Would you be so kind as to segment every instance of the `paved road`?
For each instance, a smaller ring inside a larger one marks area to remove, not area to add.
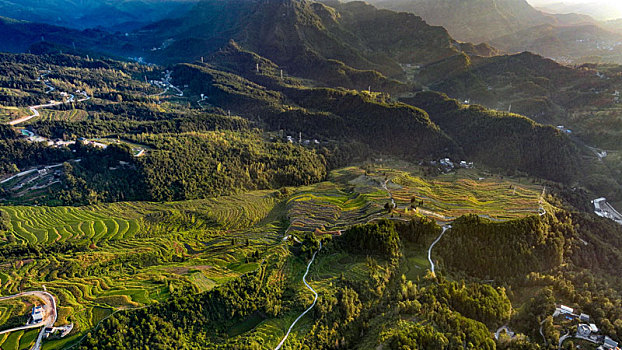
[[[0,180],[0,184],[3,184],[17,177],[21,177],[29,174],[34,172],[38,170],[37,168],[34,169],[26,170],[5,179],[1,181]]]
[[[298,321],[314,307],[317,301],[318,297],[318,293],[308,284],[306,280],[306,276],[308,275],[309,269],[315,258],[317,253],[322,248],[321,241],[320,246],[318,250],[314,253],[312,258],[308,265],[305,273],[302,280],[306,286],[314,295],[314,300],[312,304],[302,313],[296,319],[291,325],[283,338],[280,342],[276,347],[275,350],[279,350],[287,339],[293,328]]]
[[[57,308],[54,296],[46,291],[30,291],[28,292],[24,292],[9,296],[4,297],[0,297],[0,301],[13,299],[24,296],[34,296],[43,301],[46,314],[46,318],[41,322],[34,325],[24,326],[15,328],[0,332],[0,334],[12,332],[26,329],[42,327],[36,342],[31,350],[40,350],[41,341],[45,333],[45,327],[53,327],[53,326],[57,319]]]
[[[75,97],[71,94],[70,97],[67,101],[61,102],[55,102],[46,104],[31,106],[29,108],[32,114],[32,115],[21,117],[17,119],[11,120],[8,124],[13,126],[27,121],[36,117],[41,116],[37,109],[51,107],[73,102]],[[87,95],[85,98],[77,100],[77,102],[81,102],[89,100],[91,98]]]
[[[539,332],[542,337],[544,341],[545,346],[548,346],[548,342],[543,332],[543,325],[546,320],[547,319],[540,321],[540,325]]]
[[[38,328],[44,325],[43,321],[39,323],[33,324],[25,326],[17,327],[2,331],[0,331],[0,335],[3,334],[17,331],[26,330],[34,328]]]
[[[447,225],[442,227],[442,231],[440,235],[438,237],[431,245],[428,250],[428,259],[430,263],[431,267],[431,270],[432,274],[435,274],[435,265],[431,258],[431,252],[433,248],[440,240],[447,230],[451,228],[451,225]]]

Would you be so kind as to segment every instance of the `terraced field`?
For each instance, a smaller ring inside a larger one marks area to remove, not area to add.
[[[121,203],[107,204],[85,207],[56,207],[6,206],[0,208],[9,214],[11,227],[6,235],[13,235],[17,241],[35,244],[86,240],[90,242],[115,241],[134,238],[137,234],[142,237],[147,235],[153,236],[214,228],[223,229],[238,229],[256,224],[270,212],[277,201],[270,191],[246,193],[240,196],[172,203]]]
[[[79,121],[86,120],[89,114],[84,110],[78,109],[66,110],[68,111],[57,110],[43,109],[39,112],[41,113],[41,117],[31,121],[41,120],[48,121]]]
[[[28,319],[26,315],[30,313],[32,307],[41,303],[37,298],[31,297],[24,297],[1,301],[0,302],[0,331],[16,327],[24,326]]]
[[[26,331],[21,331],[0,335],[0,347],[4,350],[13,350],[30,349],[36,340],[39,333],[39,329],[34,329]]]
[[[62,243],[71,243],[69,250],[51,251],[45,254],[9,259],[0,265],[0,295],[9,295],[21,290],[41,290],[44,286],[57,298],[59,307],[57,325],[75,324],[74,331],[66,338],[46,341],[43,349],[59,349],[81,338],[85,332],[116,310],[139,307],[166,300],[172,295],[190,290],[204,291],[257,268],[259,260],[281,245],[284,228],[282,199],[277,191],[257,191],[239,195],[202,200],[168,203],[124,203],[106,204],[84,207],[0,207],[10,216],[10,229],[7,233],[8,239],[50,249]],[[16,333],[5,339],[8,349],[27,337]]]
[[[427,180],[407,174],[400,174],[392,180],[394,185],[390,189],[398,206],[402,205],[409,205],[413,197],[417,201],[423,201],[421,212],[430,211],[448,219],[452,219],[467,214],[472,213],[498,220],[506,220],[527,215],[533,215],[538,213],[539,201],[542,189],[535,186],[529,186],[517,184],[508,181],[460,179],[455,181]]]
[[[542,187],[525,182],[489,177],[482,178],[471,172],[443,175],[423,179],[413,166],[399,168],[380,164],[366,167],[349,167],[332,172],[329,181],[314,185],[300,188],[288,201],[288,214],[291,222],[290,231],[334,231],[341,230],[352,224],[363,223],[389,214],[384,208],[391,199],[389,191],[397,206],[392,212],[391,216],[405,219],[417,215],[429,216],[438,221],[449,221],[465,214],[472,213],[495,220],[507,220],[528,215],[538,215]],[[411,206],[412,199],[417,203],[424,202],[414,210]],[[543,200],[543,206],[547,211],[553,208]],[[387,190],[383,185],[386,180]]]
[[[28,108],[22,107],[11,107],[1,106],[0,104],[0,122],[4,123],[17,118],[30,115],[31,114]]]
[[[353,224],[363,223],[382,215],[382,206],[373,195],[354,192],[350,192],[335,183],[326,182],[314,186],[303,188],[288,201],[288,213],[291,222],[290,230],[299,231],[330,231],[342,230]]]

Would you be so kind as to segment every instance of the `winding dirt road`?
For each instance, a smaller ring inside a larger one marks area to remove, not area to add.
[[[275,350],[279,350],[287,339],[296,323],[315,306],[318,298],[318,293],[307,283],[306,278],[308,274],[310,267],[314,261],[317,253],[321,250],[322,246],[320,241],[320,246],[318,250],[314,253],[312,258],[308,265],[305,273],[302,280],[307,288],[314,294],[314,300],[312,304],[303,312],[302,312],[290,326],[287,332],[283,338],[280,342],[275,348]]]
[[[74,102],[75,98],[74,94],[66,94],[70,97],[65,101],[56,102],[52,102],[45,104],[37,105],[28,107],[32,114],[28,116],[21,117],[8,122],[8,124],[13,126],[27,121],[36,117],[40,116],[38,109],[42,108],[46,108]],[[57,89],[48,82],[49,81],[43,79],[50,73],[48,73],[41,75],[40,82],[42,79],[44,84],[51,90],[46,91],[46,95]],[[87,93],[83,91],[81,92],[76,92],[79,93],[85,97],[76,101],[78,102],[83,102],[89,100],[90,98]]]
[[[433,248],[440,240],[447,230],[451,228],[451,225],[447,225],[442,227],[442,231],[441,233],[438,237],[431,245],[428,250],[428,259],[430,263],[432,275],[433,274],[434,276],[435,272],[435,265],[432,259],[431,258],[431,252]]]

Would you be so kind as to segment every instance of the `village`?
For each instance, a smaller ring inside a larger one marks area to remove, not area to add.
[[[555,321],[566,327],[570,327],[570,331],[559,339],[559,347],[561,350],[563,342],[568,339],[573,338],[583,340],[591,343],[597,345],[597,350],[603,350],[620,349],[617,342],[616,342],[608,336],[601,333],[596,324],[592,322],[591,318],[589,315],[575,311],[574,309],[564,305],[560,305],[555,310],[553,317]]]

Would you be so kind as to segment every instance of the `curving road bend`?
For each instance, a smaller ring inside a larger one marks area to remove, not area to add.
[[[312,304],[304,312],[299,315],[296,319],[290,326],[287,332],[283,338],[280,342],[275,348],[275,350],[279,350],[287,339],[293,328],[298,321],[314,307],[317,301],[318,297],[318,293],[307,283],[306,278],[308,274],[310,267],[314,261],[317,253],[321,250],[322,246],[320,241],[320,246],[318,250],[314,253],[312,258],[308,265],[305,273],[302,280],[306,286],[314,295],[314,300]]]
[[[51,107],[74,102],[75,100],[75,95],[71,94],[68,94],[69,98],[65,101],[56,102],[52,102],[45,104],[37,105],[28,107],[32,114],[28,116],[18,118],[8,122],[8,124],[13,126],[27,121],[33,118],[40,116],[38,109]],[[48,80],[43,80],[43,82],[49,90],[45,92],[48,94],[57,89],[51,85]],[[83,102],[91,99],[85,91],[76,91],[80,94],[85,97],[76,101],[78,102]],[[40,79],[37,79],[40,81],[50,73],[47,73],[42,75]]]
[[[34,328],[42,327],[37,340],[31,350],[40,350],[41,342],[45,333],[45,329],[53,326],[57,319],[57,308],[54,296],[46,291],[30,291],[28,292],[24,292],[9,296],[4,297],[0,297],[0,301],[12,299],[24,296],[34,296],[43,301],[46,314],[45,319],[41,322],[36,324],[14,328],[0,332],[0,334]]]
[[[433,248],[440,240],[447,230],[451,228],[451,225],[447,225],[442,227],[442,231],[440,235],[438,237],[431,245],[428,250],[428,259],[430,263],[431,267],[431,271],[434,276],[435,273],[435,265],[432,259],[431,258],[431,252]]]

